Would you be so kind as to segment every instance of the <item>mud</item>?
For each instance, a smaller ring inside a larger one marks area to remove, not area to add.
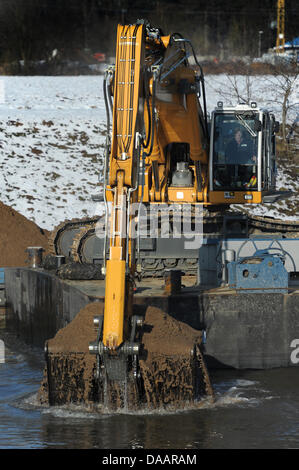
[[[152,307],[147,309],[142,344],[143,352],[140,358],[140,366],[147,406],[151,408],[159,408],[168,405],[179,408],[200,399],[206,395],[212,395],[212,390],[201,350],[202,342],[202,331],[195,330],[186,324],[178,321],[159,309]]]
[[[59,278],[63,279],[78,280],[100,280],[105,279],[101,272],[99,265],[95,264],[79,263],[75,262],[70,262],[70,263],[63,265],[57,270],[57,274]]]
[[[93,323],[94,317],[103,313],[103,307],[101,303],[96,302],[88,305],[78,313],[74,320],[64,328],[58,331],[55,337],[47,341],[46,346],[48,350],[46,357],[46,363],[43,380],[38,393],[38,399],[42,404],[45,403],[52,405],[60,405],[72,402],[90,404],[97,402],[99,398],[98,394],[99,390],[94,376],[96,369],[96,357],[90,354],[88,348],[90,342],[96,340],[97,333]]]
[[[0,219],[2,224],[2,228],[0,236],[0,267],[22,267],[27,265],[26,262],[28,255],[25,251],[28,246],[42,246],[46,251],[48,243],[48,233],[10,207],[0,202]]]
[[[129,409],[144,408],[154,409],[169,406],[177,408],[184,406],[212,393],[202,354],[200,350],[202,341],[201,332],[194,330],[187,325],[176,320],[157,308],[149,307],[146,312],[141,343],[141,350],[139,361],[141,376],[137,382],[130,372],[127,380],[122,382],[100,381],[96,379],[96,356],[89,353],[88,348],[89,343],[96,340],[97,333],[93,323],[94,316],[103,314],[103,304],[95,302],[82,309],[71,323],[59,331],[55,337],[47,342],[48,352],[44,376],[38,395],[41,404],[62,405],[72,403],[81,403],[92,406],[101,404],[112,409],[125,408]]]

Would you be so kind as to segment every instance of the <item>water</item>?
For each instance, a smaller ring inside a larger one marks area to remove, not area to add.
[[[0,448],[20,448],[35,449],[39,448],[106,449],[207,449],[299,448],[299,368],[279,369],[264,371],[238,371],[226,370],[211,372],[211,378],[216,394],[216,401],[214,405],[204,404],[202,408],[177,412],[131,413],[98,414],[89,412],[83,407],[56,407],[50,408],[38,406],[36,402],[36,395],[42,375],[44,365],[42,352],[26,346],[4,330],[0,330],[0,338],[5,341],[6,362],[0,365]]]

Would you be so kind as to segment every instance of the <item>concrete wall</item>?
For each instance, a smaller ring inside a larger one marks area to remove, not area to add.
[[[299,345],[299,292],[284,294],[236,294],[234,290],[216,290],[208,292],[197,292],[196,296],[192,294],[168,297],[160,297],[140,299],[140,303],[160,307],[174,317],[196,329],[206,329],[206,335],[205,352],[207,363],[210,368],[264,369],[278,367],[299,366],[291,362],[291,355],[294,349],[291,344],[294,339],[298,339]]]
[[[136,296],[136,313],[144,313],[147,306],[157,306],[174,317],[196,329],[205,329],[207,336],[205,347],[206,358],[209,367],[232,367],[240,369],[250,368],[263,369],[277,367],[299,366],[291,362],[292,341],[299,338],[299,292],[284,294],[237,294],[232,290],[215,290],[207,291],[194,291],[175,296],[153,295]],[[57,331],[71,321],[79,311],[88,303],[96,300],[96,298],[85,294],[46,272],[23,268],[7,268],[5,273],[7,304],[7,324],[12,327],[29,343],[42,347],[46,339],[53,337]]]
[[[92,298],[84,294],[77,289],[62,282],[57,278],[47,272],[32,269],[22,268],[5,268],[5,283],[7,303],[6,318],[6,325],[16,331],[27,342],[36,346],[43,346],[46,339],[53,337],[59,329],[63,327],[73,319],[80,309],[93,300]]]
[[[205,352],[210,366],[227,366],[239,369],[248,368],[258,369],[293,366],[297,364],[291,363],[291,354],[293,350],[290,343],[295,339],[299,339],[299,294],[261,294],[203,295],[201,309],[202,321],[205,325],[207,336]]]

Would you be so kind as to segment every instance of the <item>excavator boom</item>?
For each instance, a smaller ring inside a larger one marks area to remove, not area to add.
[[[160,31],[152,28],[146,22],[141,21],[133,25],[119,25],[117,31],[116,60],[114,74],[110,81],[111,96],[113,94],[112,127],[109,152],[107,151],[105,196],[112,204],[110,217],[109,248],[109,256],[105,264],[105,305],[102,340],[103,346],[107,351],[117,351],[127,341],[130,334],[128,327],[129,319],[132,315],[132,305],[133,283],[136,272],[135,253],[135,241],[131,236],[131,226],[133,219],[131,212],[131,205],[136,202],[175,202],[183,196],[184,202],[204,201],[207,197],[207,174],[208,162],[206,124],[198,98],[199,92],[199,79],[195,72],[188,66],[186,48],[181,39],[174,36],[163,37]],[[186,169],[191,181],[196,174],[195,184],[190,184],[181,193],[175,188],[168,187],[168,181],[177,164],[177,170],[182,159],[184,166],[191,164],[192,170]]]
[[[124,341],[124,316],[132,316],[129,307],[132,293],[133,259],[131,247],[132,245],[129,240],[130,220],[127,216],[130,203],[136,198],[133,192],[137,190],[137,170],[140,157],[137,138],[139,130],[139,102],[142,91],[142,81],[141,72],[144,60],[144,25],[123,26],[118,25],[117,36],[116,63],[115,67],[113,113],[111,148],[109,160],[109,189],[113,195],[112,213],[111,217],[109,258],[106,264],[105,313],[104,311],[103,342],[104,346],[110,350],[116,350]]]

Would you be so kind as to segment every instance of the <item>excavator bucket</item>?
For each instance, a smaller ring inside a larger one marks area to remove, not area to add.
[[[99,410],[126,408],[132,410],[141,409],[180,408],[189,405],[200,404],[207,399],[213,400],[213,391],[203,355],[202,333],[175,319],[158,308],[147,307],[139,338],[141,346],[137,364],[129,363],[126,355],[111,357],[111,369],[99,361],[97,355],[90,353],[89,342],[96,342],[103,314],[103,303],[95,302],[88,305],[80,311],[72,322],[58,332],[55,337],[47,341],[46,350],[46,363],[43,380],[38,393],[40,403],[50,405],[80,404]]]

